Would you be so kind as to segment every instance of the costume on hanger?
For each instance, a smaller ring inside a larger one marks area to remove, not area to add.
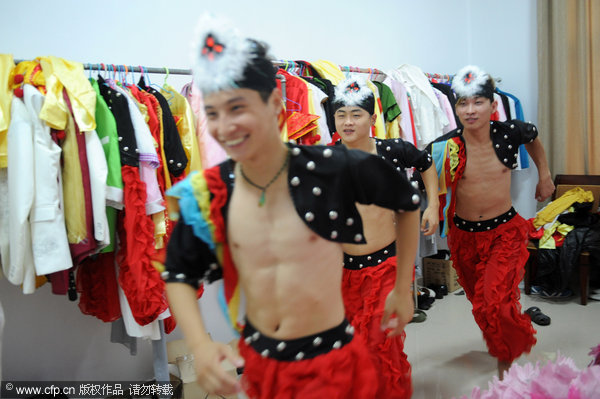
[[[97,81],[92,79],[90,81],[96,93],[96,131],[102,143],[108,169],[106,181],[106,212],[109,228],[110,244],[101,250],[101,252],[110,252],[115,250],[117,209],[118,210],[123,208],[123,182],[121,174],[121,165],[119,152],[117,126],[114,117],[100,93]]]
[[[518,285],[523,276],[525,263],[528,257],[526,247],[528,228],[524,219],[513,209],[490,220],[472,222],[461,219],[455,213],[456,189],[466,167],[467,151],[461,129],[457,129],[439,138],[427,147],[433,158],[438,172],[440,192],[440,219],[444,221],[443,235],[448,234],[448,242],[454,266],[458,275],[458,280],[473,305],[473,313],[486,341],[490,354],[502,361],[511,361],[522,354],[529,351],[536,341],[529,316],[522,314],[520,310]],[[515,120],[505,122],[490,121],[490,136],[496,156],[509,170],[517,167],[518,145],[532,142],[537,136],[537,130],[534,125]]]
[[[226,159],[227,155],[223,149],[213,137],[209,134],[208,129],[202,94],[195,84],[189,83],[182,88],[182,93],[187,99],[195,116],[195,127],[202,168],[207,169],[220,163]]]
[[[169,96],[168,100],[173,117],[176,122],[176,126],[178,130],[182,145],[188,162],[184,171],[185,176],[192,170],[200,170],[203,168],[198,148],[198,144],[194,122],[194,117],[192,109],[187,100],[173,88],[165,83],[161,92],[164,97]]]
[[[50,128],[41,121],[38,116],[43,105],[43,96],[33,85],[27,84],[24,87],[24,101],[30,115],[33,129],[34,185],[34,198],[30,216],[32,245],[36,275],[40,276],[64,270],[70,269],[73,265],[69,248],[65,226],[62,198],[62,190],[59,177],[61,172],[60,161],[61,148],[51,139]]]
[[[283,69],[279,69],[278,74],[285,76],[286,82],[285,115],[285,122],[287,133],[287,137],[281,137],[285,141],[292,139],[305,144],[315,144],[318,140],[314,134],[318,127],[317,121],[320,116],[311,113],[312,106],[307,82],[299,77],[292,75]],[[281,83],[277,81],[279,87]]]
[[[15,66],[12,55],[6,54],[0,54],[0,168],[7,168],[7,133],[10,121],[10,114],[12,91],[10,85],[11,72]]]
[[[162,121],[164,133],[163,142],[164,149],[167,160],[167,167],[171,177],[172,184],[185,176],[184,173],[189,161],[187,157],[179,135],[175,121],[167,100],[161,93],[152,87],[148,87],[141,78],[137,85],[143,90],[153,95],[158,101],[162,110]]]
[[[401,114],[401,110],[396,100],[390,87],[381,82],[373,81],[372,83],[377,87],[381,106],[383,119],[385,123],[386,138],[400,138],[400,126],[397,119]]]
[[[447,116],[440,107],[439,102],[428,79],[421,69],[413,65],[404,64],[396,69],[388,71],[387,74],[390,78],[398,80],[405,85],[411,101],[413,105],[414,118],[416,130],[417,140],[415,144],[418,148],[424,148],[426,144],[441,136],[443,129],[449,122]]]
[[[362,221],[355,203],[374,204],[396,210],[413,210],[418,207],[419,195],[403,176],[378,157],[343,147],[299,146],[288,144],[292,155],[289,163],[288,184],[297,213],[310,229],[325,239],[338,242],[364,243]],[[244,330],[243,336],[255,336],[252,328],[239,313],[240,299],[237,274],[228,246],[226,228],[227,210],[234,186],[234,161],[228,160],[218,166],[190,176],[172,189],[169,195],[179,199],[180,220],[174,230],[168,248],[164,278],[168,282],[184,282],[196,287],[203,281],[211,282],[220,278],[224,279],[225,298],[229,306],[228,317],[232,325]],[[331,378],[324,371],[338,368],[332,362],[339,361],[346,364],[344,382],[328,381],[323,386],[345,384],[344,388],[356,390],[358,397],[368,397],[360,393],[373,387],[371,383],[377,379],[370,373],[361,376],[360,367],[369,370],[362,362],[370,363],[369,356],[358,335],[346,343],[340,342],[340,350],[327,349],[327,353],[316,354],[314,358],[301,360],[306,354],[298,348],[292,353],[284,353],[288,358],[279,361],[277,346],[264,353],[266,358],[260,353],[271,346],[263,348],[263,340],[240,340],[240,350],[246,359],[244,375],[251,381],[248,392],[253,392],[261,384],[260,392],[267,392],[272,381],[264,378],[266,368],[290,374],[277,384],[298,387],[309,383],[303,380],[295,381],[297,371],[307,376],[307,370],[315,370],[310,376]],[[332,333],[336,341],[347,334],[344,326]],[[364,385],[364,378],[372,379],[369,384]],[[384,184],[390,190],[378,190]],[[314,348],[311,337],[308,347]],[[265,337],[266,345],[273,344]],[[287,341],[280,348],[292,343]]]
[[[334,87],[330,81],[324,78],[317,76],[302,76],[303,79],[314,85],[320,89],[322,93],[328,97],[321,102],[323,109],[325,115],[323,120],[319,119],[319,127],[326,123],[327,129],[331,137],[331,132],[335,132],[335,124],[331,102],[331,100],[334,96]],[[320,130],[325,130],[324,126]]]
[[[9,248],[8,255],[3,251],[3,271],[8,280],[15,285],[23,285],[23,292],[27,294],[35,292],[35,274],[31,241],[31,228],[28,220],[33,202],[34,192],[33,147],[33,131],[30,116],[24,103],[18,97],[13,97],[11,107],[11,116],[7,136],[8,145],[7,147],[8,153],[17,155],[8,157],[8,174],[7,178],[8,196],[8,222],[3,227],[8,228]]]

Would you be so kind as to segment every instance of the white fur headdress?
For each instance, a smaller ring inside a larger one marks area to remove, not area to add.
[[[365,79],[359,76],[350,76],[335,87],[335,98],[334,103],[343,106],[358,106],[362,107],[364,103],[368,98],[373,96],[373,91],[368,87]]]
[[[196,31],[192,59],[194,81],[204,94],[225,89],[238,87],[235,82],[243,78],[245,68],[253,56],[252,43],[241,35],[228,21],[205,13],[200,19]]]
[[[452,87],[458,98],[467,98],[479,95],[493,99],[493,93],[494,87],[489,75],[477,66],[473,65],[467,65],[459,70],[452,80]]]

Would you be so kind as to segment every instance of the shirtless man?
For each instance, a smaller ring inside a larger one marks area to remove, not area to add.
[[[277,119],[282,107],[281,91],[276,88],[275,71],[263,45],[238,35],[222,24],[203,21],[194,80],[203,92],[210,134],[224,147],[231,159],[213,168],[191,175],[173,188],[169,194],[179,200],[179,219],[168,245],[165,277],[171,309],[194,356],[199,384],[209,392],[227,394],[244,390],[250,398],[373,398],[377,389],[377,376],[364,343],[345,318],[340,284],[342,273],[342,242],[365,243],[361,219],[354,203],[373,203],[398,211],[396,229],[404,239],[397,243],[399,252],[413,260],[418,242],[418,193],[408,182],[379,157],[348,149],[316,146],[306,147],[282,143]],[[227,345],[211,341],[205,330],[195,294],[197,285],[204,280],[210,282],[222,277],[231,324],[241,324],[240,352],[244,360],[236,358]],[[399,267],[394,287],[387,298],[385,322],[394,317],[390,335],[399,335],[413,314],[409,272]],[[226,358],[245,369],[240,383],[221,368],[220,362]],[[242,291],[245,299],[245,319],[236,312]]]
[[[441,201],[451,256],[461,284],[473,306],[473,315],[482,332],[490,354],[497,358],[500,379],[516,358],[529,351],[536,341],[530,318],[521,312],[518,285],[522,278],[528,254],[526,249],[528,229],[525,220],[513,209],[510,194],[511,170],[517,166],[518,146],[523,143],[537,166],[539,179],[536,189],[536,200],[542,201],[550,196],[554,189],[544,150],[534,125],[515,120],[505,122],[489,121],[498,106],[493,97],[494,83],[490,76],[475,66],[466,66],[454,76],[452,87],[457,96],[456,113],[465,128],[455,130],[441,137],[428,146],[440,174]]]
[[[380,327],[386,296],[394,285],[397,260],[395,248],[396,234],[393,211],[375,206],[358,204],[358,208],[363,224],[367,245],[343,244],[344,264],[342,291],[348,320],[366,340],[380,379],[377,398],[410,398],[412,394],[411,367],[403,350],[406,333],[389,339]],[[420,172],[427,191],[428,205],[423,215],[421,229],[425,235],[431,235],[436,231],[439,221],[437,174],[429,154],[400,139],[382,140],[370,137],[371,128],[376,122],[374,95],[363,79],[352,77],[340,83],[336,88],[333,104],[336,129],[341,138],[341,142],[348,148],[361,150],[381,157],[404,175],[406,169],[414,167]],[[414,257],[406,260],[402,267],[411,270],[414,266]]]

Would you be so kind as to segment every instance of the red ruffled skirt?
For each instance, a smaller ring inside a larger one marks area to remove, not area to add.
[[[397,399],[410,398],[412,394],[411,368],[403,349],[406,336],[404,332],[399,336],[389,338],[385,335],[388,331],[381,331],[381,322],[386,298],[394,286],[396,275],[396,256],[385,259],[381,264],[356,270],[344,269],[342,287],[343,296],[346,313],[346,317],[355,328],[357,332],[366,342],[373,362],[376,368],[379,379],[379,390],[375,398]]]
[[[527,251],[528,229],[527,223],[518,213],[510,220],[491,230],[482,232],[471,232],[459,229],[452,222],[448,242],[452,260],[458,275],[459,282],[473,306],[472,312],[477,323],[482,331],[490,354],[502,361],[511,362],[524,353],[529,353],[536,341],[535,330],[532,326],[530,317],[522,313],[520,302],[520,294],[518,286],[524,275],[524,266],[529,256]]]
[[[150,217],[146,213],[145,207],[146,193],[145,184],[140,180],[138,168],[125,165],[121,167],[124,186],[124,210],[120,215],[122,219],[119,228],[120,247],[117,253],[117,261],[119,265],[118,281],[125,294],[135,320],[140,325],[145,325],[155,320],[168,307],[165,291],[165,284],[160,275],[151,262],[155,252],[154,245],[154,225]]]
[[[76,277],[77,290],[80,294],[79,309],[85,314],[94,316],[105,322],[112,322],[122,317],[118,294],[118,286],[116,274],[115,257],[114,252],[99,253],[96,257],[85,259],[77,270],[77,279]]]
[[[329,352],[310,359],[295,361],[281,361],[268,357],[263,357],[240,338],[239,345],[240,353],[245,360],[244,372],[242,378],[242,383],[247,396],[251,399],[370,399],[377,398],[377,376],[364,341],[356,333],[351,342],[338,349],[333,349]]]

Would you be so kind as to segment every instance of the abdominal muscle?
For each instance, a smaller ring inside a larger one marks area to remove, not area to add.
[[[387,246],[396,239],[396,234],[394,220],[394,211],[374,205],[368,205],[356,204],[358,210],[361,216],[366,244],[343,244],[342,247],[344,252],[348,254],[357,256],[362,255],[367,255],[377,251]]]
[[[455,211],[458,216],[466,220],[474,221],[491,219],[509,210],[512,205],[510,193],[511,179],[511,171],[499,161],[491,148],[484,152],[472,151],[468,153],[467,163],[462,177],[457,186]]]
[[[307,227],[297,214],[287,190],[285,178],[277,183],[268,189],[265,207],[258,207],[252,198],[255,193],[250,188],[238,185],[234,191],[229,210],[228,233],[233,259],[238,271],[242,289],[246,300],[246,313],[249,321],[265,335],[280,339],[292,339],[317,333],[336,326],[344,319],[344,309],[341,295],[342,251],[339,244],[323,239]]]

